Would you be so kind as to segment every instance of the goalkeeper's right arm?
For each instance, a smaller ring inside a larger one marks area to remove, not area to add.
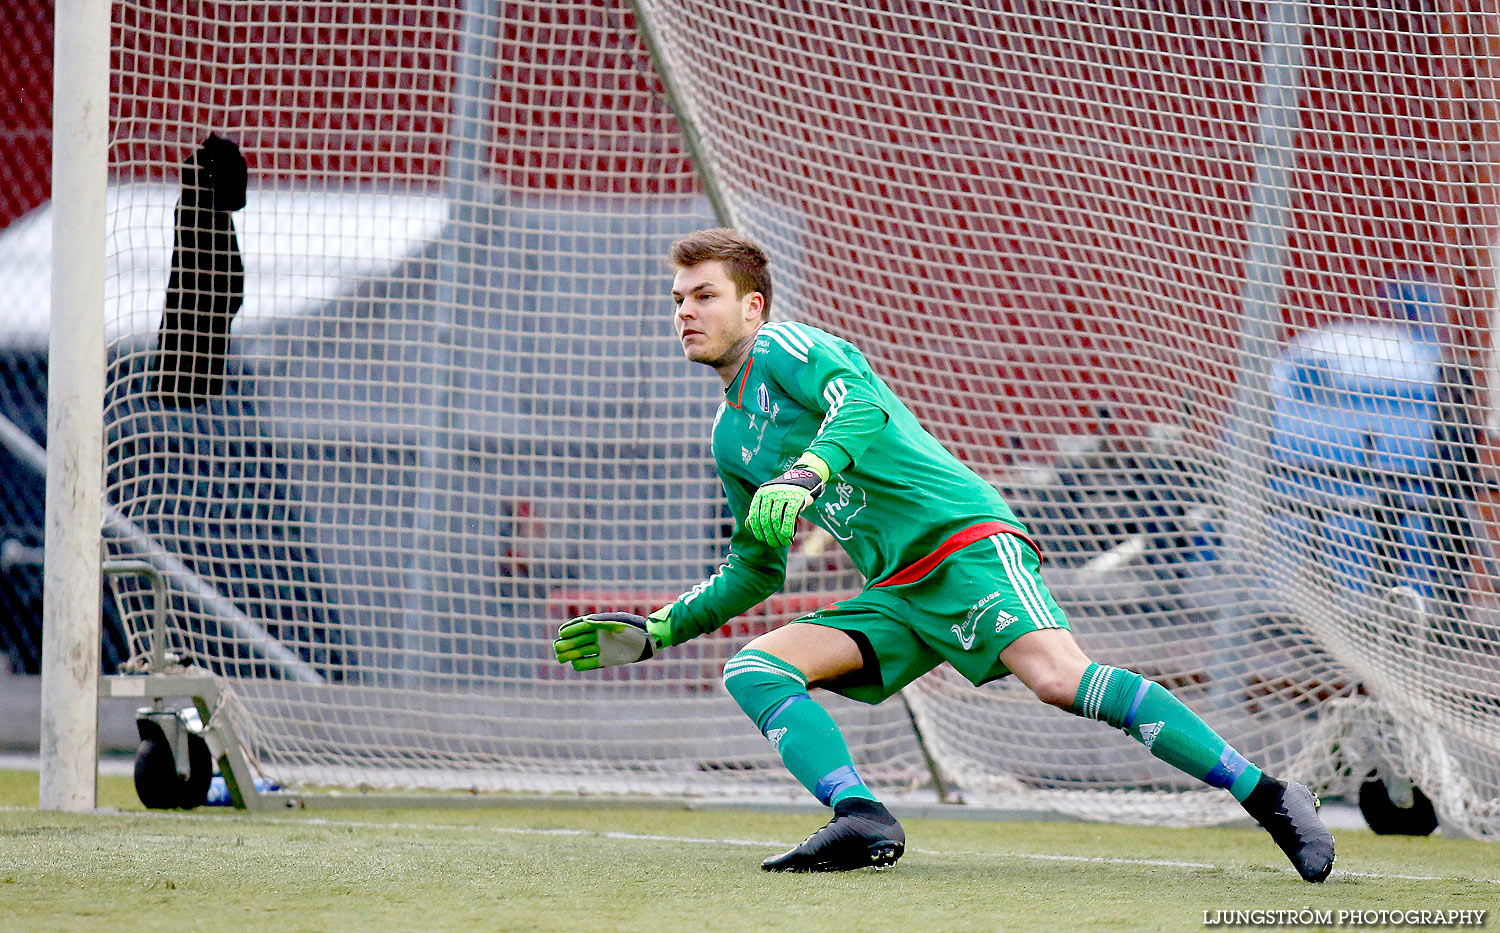
[[[669,608],[664,606],[647,618],[627,612],[603,612],[577,617],[561,625],[554,643],[555,654],[559,663],[569,663],[579,672],[637,662],[651,658],[657,649],[664,646]]]
[[[602,612],[574,618],[561,626],[553,646],[558,661],[584,671],[647,660],[660,649],[676,645],[716,629],[779,590],[784,579],[785,551],[781,550],[780,572],[753,569],[731,549],[730,557],[715,574],[683,595],[679,600],[644,617],[625,612]]]
[[[676,645],[715,630],[780,590],[785,580],[786,548],[778,549],[778,561],[770,566],[754,564],[732,548],[727,560],[711,577],[692,588],[670,606],[670,645]]]
[[[744,518],[754,489],[736,480],[725,479],[725,489],[736,521],[727,559],[715,573],[683,594],[678,600],[644,617],[618,612],[592,614],[573,619],[561,626],[554,647],[558,662],[571,664],[579,671],[643,661],[662,648],[674,646],[714,630],[779,591],[785,580],[787,548],[767,545],[749,532]]]
[[[670,608],[671,645],[679,644],[716,629],[779,591],[786,579],[787,547],[769,545],[751,533],[747,518],[756,487],[732,475],[725,475],[721,470],[720,476],[735,523],[726,560],[710,577],[684,593]]]

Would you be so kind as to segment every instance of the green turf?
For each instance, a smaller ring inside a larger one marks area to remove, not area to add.
[[[65,814],[37,812],[36,773],[0,771],[0,840],[0,896],[6,929],[182,929],[723,930],[1203,930],[1205,909],[1451,909],[1500,907],[1500,848],[1463,840],[1380,838],[1367,832],[1341,831],[1338,868],[1325,886],[1304,885],[1260,831],[1148,829],[1090,824],[910,820],[908,854],[894,871],[835,875],[767,875],[756,868],[760,858],[816,829],[816,817],[792,814],[614,809],[347,811],[258,815],[215,809],[180,815],[142,812],[127,779],[102,779],[99,802],[119,813]]]

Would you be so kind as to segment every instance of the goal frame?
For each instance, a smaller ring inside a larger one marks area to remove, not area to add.
[[[105,363],[104,314],[105,243],[110,51],[110,0],[57,0],[54,43],[53,204],[51,320],[49,346],[42,673],[40,806],[46,810],[83,811],[96,806],[101,574],[101,542]]]
[[[147,698],[161,711],[170,699],[186,699],[200,714],[236,804],[253,809],[279,809],[333,802],[337,806],[427,802],[472,806],[475,799],[504,803],[518,799],[515,795],[283,794],[257,791],[243,736],[224,702],[225,687],[204,670],[178,669],[157,649],[143,672],[99,677],[98,642],[100,579],[106,573],[140,573],[158,582],[164,574],[191,591],[186,595],[243,632],[265,658],[297,678],[296,658],[266,635],[244,627],[233,604],[182,567],[165,565],[171,556],[109,512],[103,502],[104,286],[111,1],[59,0],[56,38],[52,324],[50,339],[42,728],[42,808],[81,811],[95,806],[97,791],[97,696]],[[1251,186],[1252,238],[1241,295],[1240,386],[1230,414],[1237,446],[1228,459],[1233,470],[1246,470],[1268,443],[1266,413],[1280,283],[1287,260],[1288,207],[1285,198],[1300,85],[1301,54],[1309,7],[1307,0],[1272,0],[1258,32],[1262,76],[1254,127],[1255,175]],[[658,47],[645,1],[629,0],[640,33],[682,132],[685,146],[719,223],[735,221],[708,153],[702,147],[691,106],[675,89],[669,62]],[[144,561],[127,565],[102,563],[100,534],[127,538]],[[1231,508],[1228,539],[1249,555],[1260,532],[1242,521],[1248,510]],[[921,709],[908,706],[919,745],[941,796],[943,780],[922,733]],[[476,144],[463,128],[480,118],[455,112],[452,146]],[[465,19],[493,6],[492,0],[469,0],[461,5]],[[464,47],[486,49],[494,38],[470,35],[465,26]],[[158,598],[156,632],[163,633],[165,607]],[[444,182],[460,191],[469,180],[450,176]],[[1248,475],[1230,489],[1249,490]]]
[[[55,40],[54,209],[48,441],[46,456],[47,496],[41,762],[41,808],[68,811],[90,810],[97,804],[98,699],[135,698],[151,701],[140,715],[174,713],[170,700],[186,701],[197,713],[234,807],[277,811],[321,803],[339,806],[462,805],[485,799],[502,806],[519,799],[516,795],[390,794],[296,794],[261,790],[218,679],[209,672],[179,664],[167,654],[167,577],[182,585],[189,595],[248,638],[264,659],[295,681],[322,679],[137,526],[106,508],[103,499],[104,378],[106,369],[104,295],[111,0],[59,0]],[[153,593],[152,649],[139,671],[100,676],[98,606],[104,575],[139,575],[150,582]],[[728,207],[702,160],[697,135],[679,102],[639,1],[630,0],[644,43],[665,84],[668,102],[684,131],[684,141],[719,224],[732,224]],[[461,83],[475,84],[487,80],[468,64],[480,61],[496,40],[471,28],[494,7],[493,0],[465,0]],[[479,145],[484,131],[480,115],[467,109],[455,115],[454,146]],[[99,531],[129,543],[139,559],[105,561]],[[924,745],[923,753],[942,802],[948,801],[941,778]],[[452,177],[447,183],[460,193],[474,186],[472,178]]]

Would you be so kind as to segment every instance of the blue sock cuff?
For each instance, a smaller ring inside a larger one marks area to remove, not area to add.
[[[723,681],[726,690],[763,734],[769,726],[769,721],[799,697],[808,699],[806,679],[797,669],[788,663],[767,653],[744,648],[727,662],[724,668]]]
[[[832,798],[841,791],[864,784],[853,765],[848,765],[837,769],[823,776],[818,782],[814,790],[814,794],[820,802],[826,806],[831,805]]]
[[[1211,786],[1228,789],[1233,785],[1235,781],[1249,766],[1249,761],[1233,748],[1226,746],[1218,761],[1205,777],[1204,781]]]
[[[1152,683],[1143,677],[1132,702],[1122,723],[1121,728],[1127,729],[1134,725],[1141,704],[1148,692]]]
[[[763,735],[769,731],[777,718],[787,707],[800,700],[810,700],[810,696],[804,692],[786,699],[772,709],[768,716],[766,717],[763,725],[758,724]]]

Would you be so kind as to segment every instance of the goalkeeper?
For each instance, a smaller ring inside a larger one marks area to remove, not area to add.
[[[1306,786],[1274,780],[1237,752],[1167,690],[1127,670],[1094,663],[1077,647],[1064,614],[1041,580],[1039,552],[1000,495],[928,434],[850,343],[803,323],[769,322],[772,290],[767,258],[758,246],[732,229],[695,232],[672,246],[674,324],[687,359],[715,368],[726,389],[711,435],[713,455],[736,521],[726,561],[715,574],[647,618],[619,612],[588,615],[563,624],[555,644],[556,659],[582,670],[632,663],[718,628],[781,589],[796,521],[803,514],[838,540],[868,583],[861,593],[758,637],[725,664],[724,686],[808,791],[833,810],[833,819],[801,844],[761,863],[769,871],[835,871],[893,865],[904,850],[904,830],[859,776],[837,724],[807,693],[815,685],[865,703],[878,704],[944,661],[977,686],[1012,673],[1044,702],[1125,731],[1162,760],[1234,796],[1271,835],[1306,881],[1323,881],[1334,865],[1333,839],[1317,814],[1317,799]]]

